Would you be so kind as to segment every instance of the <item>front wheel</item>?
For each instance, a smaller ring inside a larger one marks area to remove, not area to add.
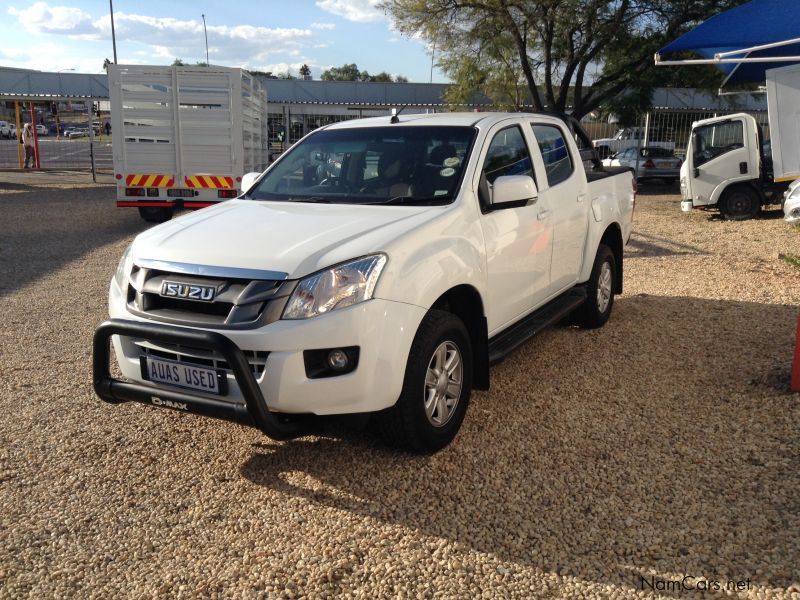
[[[469,336],[463,322],[451,313],[432,309],[423,319],[412,344],[407,364],[402,391],[396,405],[376,415],[377,423],[384,438],[393,446],[416,453],[432,453],[448,445],[453,439],[460,428],[467,410],[472,384],[472,351]]]
[[[757,194],[753,189],[743,186],[738,186],[726,190],[719,202],[719,206],[722,217],[726,220],[740,221],[754,218],[760,210],[761,206],[761,201]]]
[[[598,328],[603,326],[609,319],[613,306],[617,267],[614,254],[608,246],[601,244],[598,249],[590,278],[587,284],[587,301],[576,311],[576,320],[578,325],[587,328]]]

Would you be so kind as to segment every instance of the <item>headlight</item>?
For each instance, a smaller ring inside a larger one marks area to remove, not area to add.
[[[301,280],[290,297],[283,314],[282,319],[304,319],[356,304],[371,299],[376,285],[387,259],[384,254],[376,254],[351,261],[311,275]]]
[[[125,290],[126,282],[130,267],[129,262],[131,247],[129,246],[122,256],[114,274],[114,280],[117,284],[120,290]]]

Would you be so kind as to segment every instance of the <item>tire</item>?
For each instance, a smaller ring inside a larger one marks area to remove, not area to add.
[[[172,218],[174,211],[173,207],[166,207],[162,208],[158,207],[138,207],[139,213],[142,219],[148,222],[155,223],[160,223],[168,221]]]
[[[736,186],[725,191],[719,202],[720,213],[725,220],[738,221],[746,220],[754,218],[759,212],[761,208],[761,200],[756,192],[750,188],[745,186]]]
[[[467,410],[472,386],[472,351],[468,332],[463,322],[451,313],[432,309],[423,318],[410,349],[401,393],[396,404],[392,407],[375,415],[377,426],[384,439],[391,445],[399,449],[416,453],[432,453],[445,447],[453,440],[460,428]],[[443,379],[444,371],[437,382],[429,380],[428,375],[435,378],[439,365],[450,363],[455,355],[460,359],[460,365],[452,364],[448,376]],[[460,378],[460,388],[456,383]]]
[[[575,320],[579,326],[591,329],[602,327],[609,319],[614,304],[614,288],[616,279],[617,267],[614,255],[610,248],[603,244],[599,245],[590,278],[586,285],[588,297],[585,303],[576,311]]]

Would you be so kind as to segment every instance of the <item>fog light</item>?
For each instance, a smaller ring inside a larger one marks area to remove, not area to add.
[[[348,368],[349,363],[349,359],[347,355],[343,350],[335,349],[328,354],[327,361],[330,368],[336,371],[342,371]]]

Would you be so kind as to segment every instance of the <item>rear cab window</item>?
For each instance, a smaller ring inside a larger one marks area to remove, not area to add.
[[[558,126],[536,123],[532,123],[531,126],[541,154],[545,169],[548,185],[552,187],[570,178],[574,171],[574,166],[567,141],[562,130]]]

